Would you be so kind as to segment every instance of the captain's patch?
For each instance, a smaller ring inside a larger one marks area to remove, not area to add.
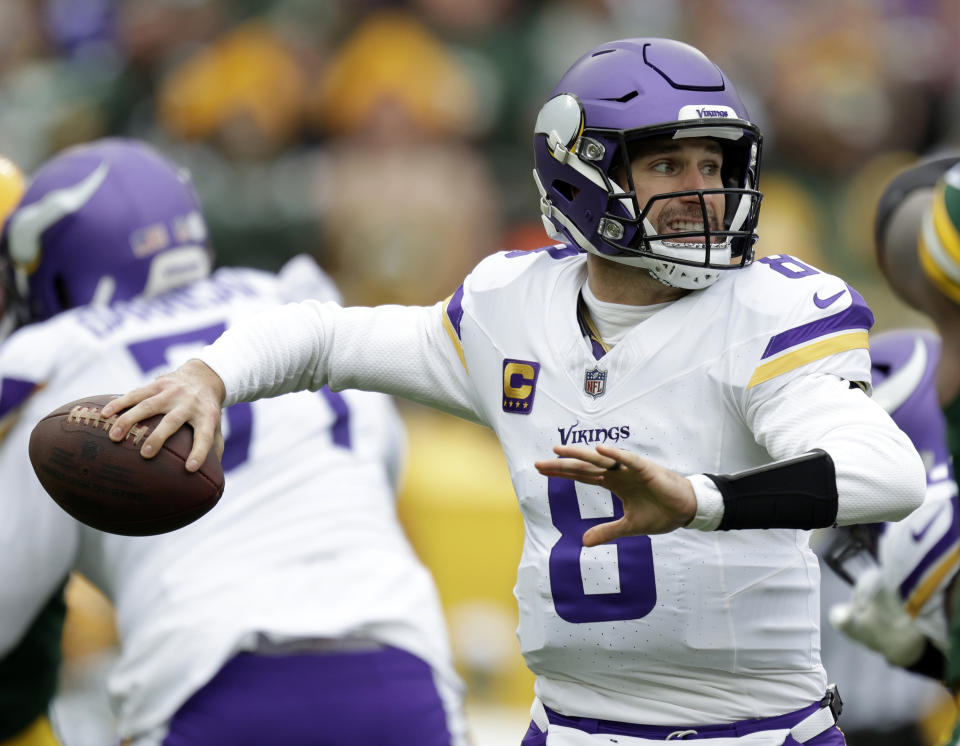
[[[503,411],[518,414],[528,414],[532,411],[540,367],[539,363],[531,361],[508,359],[503,360],[503,392],[502,403]]]

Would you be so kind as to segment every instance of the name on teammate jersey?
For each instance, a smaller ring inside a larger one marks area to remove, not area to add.
[[[627,439],[630,435],[630,429],[628,425],[614,426],[607,428],[578,428],[579,423],[575,423],[567,428],[557,428],[560,436],[561,445],[591,444],[596,443],[617,442],[622,439]]]
[[[189,285],[149,299],[135,299],[131,301],[115,303],[108,307],[86,307],[78,312],[77,320],[97,337],[105,337],[122,327],[127,320],[134,319],[145,321],[155,318],[173,316],[186,311],[197,311],[225,304],[238,295],[255,296],[257,291],[239,278],[227,276],[223,277],[213,277],[206,281]]]

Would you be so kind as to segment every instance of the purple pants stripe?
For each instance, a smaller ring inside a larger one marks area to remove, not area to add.
[[[545,707],[549,722],[591,733],[630,736],[655,740],[664,739],[672,733],[679,731],[696,730],[698,735],[689,735],[688,739],[732,738],[763,730],[774,730],[790,728],[821,707],[818,703],[788,714],[767,718],[746,720],[727,724],[700,726],[651,726],[575,717],[567,717]],[[846,746],[843,734],[836,725],[817,736],[805,742],[805,746]],[[532,721],[522,741],[520,746],[546,746],[546,735]],[[782,746],[795,746],[799,743],[789,736]]]
[[[385,648],[380,650],[269,655],[242,652],[226,663],[219,673],[182,706],[172,719],[164,746],[264,746],[268,744],[299,746],[451,746],[446,717],[429,665],[415,656],[399,649]]]

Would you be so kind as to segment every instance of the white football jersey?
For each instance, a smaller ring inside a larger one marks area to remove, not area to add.
[[[330,288],[315,266],[300,261],[279,276],[253,270],[221,269],[208,280],[151,300],[137,300],[103,309],[81,308],[23,328],[0,346],[0,414],[8,432],[0,445],[0,477],[4,484],[4,585],[17,584],[35,610],[73,566],[106,592],[115,604],[122,650],[109,682],[122,736],[131,736],[161,725],[235,653],[261,643],[313,638],[367,638],[408,650],[433,665],[441,692],[456,698],[460,685],[453,668],[439,602],[430,574],[416,558],[395,516],[394,489],[405,443],[401,420],[388,396],[354,391],[335,393],[326,389],[229,407],[224,416],[226,490],[216,508],[182,530],[154,537],[119,537],[79,526],[57,507],[39,485],[28,462],[27,443],[34,423],[57,406],[85,395],[125,392],[184,362],[236,320],[309,295],[330,298]],[[5,602],[1,627],[7,629],[8,613],[30,619]],[[4,598],[16,600],[12,587],[4,587]]]
[[[917,628],[945,653],[949,647],[947,593],[960,567],[960,526],[957,514],[957,485],[947,440],[947,421],[937,396],[937,373],[941,358],[941,342],[938,335],[928,330],[902,328],[876,334],[871,339],[875,384],[874,399],[890,412],[895,422],[910,438],[922,456],[926,470],[927,489],[924,503],[906,518],[882,525],[877,548],[883,581],[889,591],[900,600],[906,612],[915,619]]]
[[[631,537],[591,549],[581,546],[585,529],[623,514],[619,501],[601,488],[541,476],[532,465],[558,444],[610,444],[633,451],[683,474],[734,472],[805,452],[811,446],[800,438],[791,443],[764,442],[754,423],[766,397],[795,379],[817,371],[851,381],[870,381],[866,334],[873,318],[862,299],[842,281],[786,256],[763,260],[746,269],[726,274],[714,287],[682,297],[640,324],[606,355],[586,341],[576,313],[587,266],[582,255],[562,246],[527,254],[507,253],[484,260],[445,305],[445,322],[477,395],[478,418],[490,425],[502,442],[524,518],[526,537],[515,590],[520,609],[519,639],[527,664],[537,675],[536,692],[547,705],[565,713],[653,724],[720,722],[789,712],[822,697],[827,680],[819,659],[818,564],[803,530],[771,530],[712,532],[682,530],[663,535]]]
[[[666,306],[635,326],[609,353],[586,338],[577,305],[587,272],[585,255],[562,245],[535,251],[498,254],[484,259],[447,301],[432,307],[347,308],[311,302],[285,307],[229,332],[200,355],[223,378],[229,403],[310,387],[363,388],[396,394],[489,426],[502,443],[525,524],[525,541],[515,589],[519,607],[519,640],[543,703],[565,714],[649,724],[716,723],[783,714],[822,698],[827,680],[819,656],[819,568],[804,530],[713,531],[709,512],[700,523],[700,495],[695,529],[636,537],[587,550],[581,536],[591,525],[620,515],[621,504],[610,492],[540,475],[533,463],[550,456],[556,444],[621,446],[685,475],[735,472],[823,448],[836,467],[839,523],[900,519],[922,500],[922,462],[908,439],[854,381],[870,387],[867,331],[874,318],[861,297],[844,282],[786,255],[764,258]]]
[[[939,472],[944,476],[930,484],[924,504],[902,521],[888,524],[879,540],[879,559],[885,585],[899,598],[908,614],[915,619],[917,628],[943,652],[948,653],[950,642],[946,610],[947,592],[960,568],[960,531],[958,527],[956,482],[947,473],[947,464],[941,464]]]

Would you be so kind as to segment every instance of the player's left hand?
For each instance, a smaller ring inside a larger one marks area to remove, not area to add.
[[[555,446],[553,450],[559,458],[535,462],[535,467],[543,476],[563,478],[603,487],[611,491],[623,504],[624,514],[620,519],[591,527],[583,536],[583,544],[588,547],[612,541],[625,536],[666,533],[688,524],[696,514],[697,503],[693,486],[686,478],[656,463],[625,450],[602,445],[594,447],[572,446]]]

